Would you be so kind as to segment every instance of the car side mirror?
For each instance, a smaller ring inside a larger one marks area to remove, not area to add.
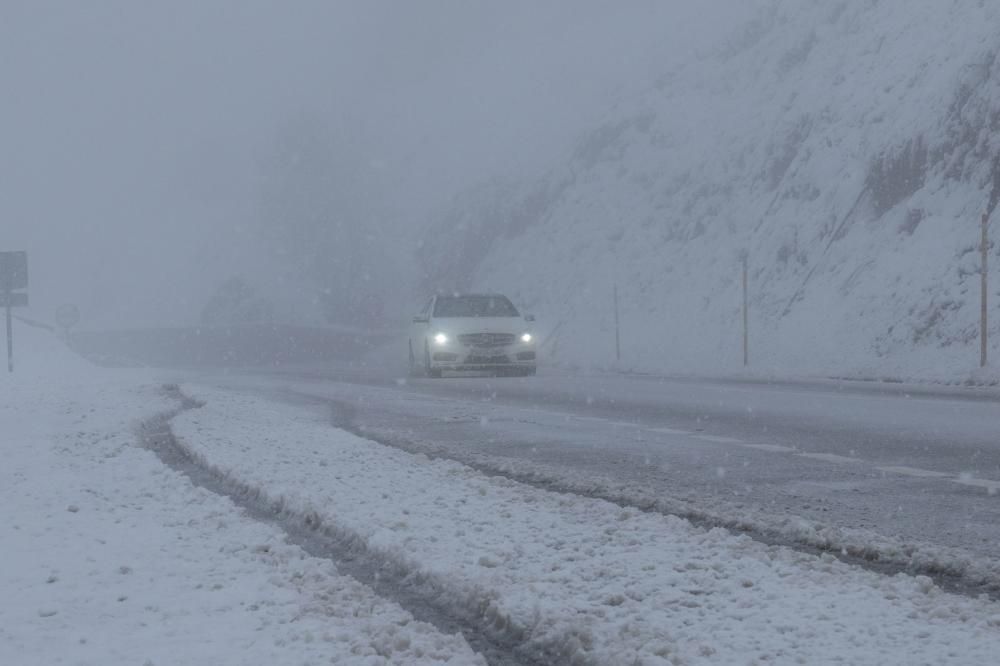
[[[535,320],[535,316],[531,314],[526,314],[523,319],[527,322],[534,322]]]
[[[413,323],[418,324],[426,324],[430,322],[428,317],[418,315],[418,316],[413,317]]]

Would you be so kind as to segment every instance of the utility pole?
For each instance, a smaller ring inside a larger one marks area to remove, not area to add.
[[[13,363],[13,338],[12,315],[12,301],[13,299],[12,292],[9,288],[5,288],[4,293],[6,305],[6,330],[7,346],[8,372],[12,374],[14,370]]]
[[[748,323],[748,255],[745,251],[742,255],[742,284],[743,306],[743,363],[744,367],[748,367],[749,363],[749,346]]]
[[[988,360],[988,247],[989,243],[988,230],[989,215],[984,213],[981,222],[981,337],[981,356],[980,363],[981,367],[986,367]]]
[[[618,297],[618,286],[615,282],[613,289],[614,310],[615,334],[616,362],[620,363],[621,359],[620,334],[619,298]]]

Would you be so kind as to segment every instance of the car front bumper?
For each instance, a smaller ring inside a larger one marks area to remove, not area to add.
[[[536,367],[537,361],[537,355],[535,349],[527,345],[513,347],[484,349],[472,348],[459,349],[455,348],[442,348],[431,353],[431,365],[433,369],[460,371],[491,370],[510,368],[530,369]]]

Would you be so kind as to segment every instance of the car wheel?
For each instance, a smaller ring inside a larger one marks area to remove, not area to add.
[[[432,378],[440,378],[442,374],[442,370],[433,368],[431,364],[431,359],[429,349],[425,342],[425,355],[424,368],[426,376]]]
[[[415,377],[419,375],[419,369],[416,362],[415,356],[413,352],[412,345],[412,339],[408,343],[408,354],[409,374],[411,377]]]

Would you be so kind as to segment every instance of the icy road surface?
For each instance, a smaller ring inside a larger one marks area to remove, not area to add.
[[[883,575],[841,562],[831,555],[818,556],[736,535],[722,529],[704,529],[679,518],[631,509],[580,494],[551,492],[497,475],[491,476],[454,461],[414,454],[330,427],[328,408],[320,403],[297,405],[250,393],[187,384],[183,389],[205,405],[179,415],[172,423],[180,444],[198,464],[247,494],[266,499],[283,514],[301,516],[317,528],[349,534],[359,543],[359,555],[392,571],[406,571],[449,611],[523,646],[518,652],[546,664],[793,663],[909,664],[916,663],[988,663],[1000,650],[1000,619],[995,602],[943,592],[926,576]],[[371,395],[357,387],[354,400]]]
[[[228,386],[270,392],[276,399],[329,405],[336,425],[405,450],[453,459],[492,473],[694,519],[708,525],[735,527],[767,541],[829,548],[896,570],[935,574],[967,592],[1000,590],[1000,436],[1000,404],[996,391],[832,382],[789,383],[548,374],[534,378],[453,377],[438,380],[394,378],[387,374],[312,369],[266,375],[230,376],[218,381]]]

